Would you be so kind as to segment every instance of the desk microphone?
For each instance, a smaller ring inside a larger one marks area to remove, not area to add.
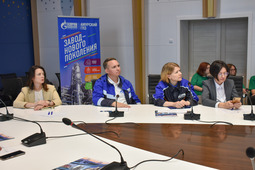
[[[255,120],[255,114],[253,112],[253,106],[250,94],[246,95],[248,96],[250,102],[251,108],[251,113],[249,114],[243,114],[244,120]],[[250,89],[246,89],[247,93],[249,90]]]
[[[109,117],[123,117],[124,115],[124,111],[118,111],[117,106],[117,101],[119,97],[118,93],[116,96],[116,101],[115,99],[116,104],[115,107],[115,111],[110,111],[109,113]]]
[[[253,170],[255,170],[254,160],[255,154],[255,149],[252,147],[248,147],[246,150],[246,154],[251,160]]]
[[[191,98],[190,103],[191,107],[191,111],[186,111],[188,112],[184,114],[184,119],[187,120],[199,120],[200,118],[200,114],[195,114],[193,111],[193,104],[194,106],[193,101],[193,96],[191,90],[191,83],[189,82],[188,84],[189,86]]]
[[[127,168],[127,164],[124,160],[120,151],[114,146],[101,139],[89,132],[81,128],[75,124],[69,119],[68,118],[64,118],[63,117],[62,122],[67,125],[71,125],[72,127],[80,130],[87,133],[88,134],[104,143],[115,149],[119,153],[121,160],[121,162],[120,163],[116,162],[113,162],[109,164],[102,168],[102,170],[129,170],[128,166]]]
[[[38,145],[45,144],[46,142],[46,136],[45,132],[43,132],[42,128],[38,122],[29,120],[16,117],[14,118],[16,118],[23,121],[30,122],[37,124],[40,128],[41,133],[40,131],[40,133],[36,133],[22,140],[21,139],[22,144],[28,147],[36,146]]]
[[[10,114],[5,103],[0,99],[1,103],[2,102],[6,109],[6,114],[5,115],[1,113],[0,114],[0,121],[5,121],[13,119],[13,114]]]

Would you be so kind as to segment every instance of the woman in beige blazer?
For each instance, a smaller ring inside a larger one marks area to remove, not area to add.
[[[35,65],[30,68],[29,72],[28,81],[28,85],[27,87],[23,87],[21,91],[15,100],[13,104],[13,107],[22,108],[34,108],[34,110],[39,110],[45,107],[50,107],[60,105],[62,104],[61,100],[54,86],[45,83],[46,77],[46,73],[43,67],[36,65]]]

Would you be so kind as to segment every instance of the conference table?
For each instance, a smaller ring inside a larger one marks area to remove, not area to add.
[[[158,107],[151,105],[131,105],[131,108],[119,109],[124,111],[124,117],[110,118],[108,111],[113,111],[114,108],[99,107],[91,105],[63,105],[54,108],[44,109],[40,111],[35,111],[32,109],[20,109],[8,107],[9,112],[14,113],[14,116],[38,122],[42,127],[48,138],[46,144],[31,147],[27,147],[21,144],[21,140],[30,135],[40,131],[39,126],[34,123],[21,121],[15,119],[4,122],[0,122],[0,134],[4,134],[13,137],[13,139],[0,142],[0,146],[6,150],[24,150],[27,154],[5,161],[0,161],[0,169],[53,169],[83,157],[87,157],[97,160],[109,163],[113,161],[119,162],[120,159],[117,151],[89,135],[82,135],[71,137],[53,138],[59,136],[82,133],[82,132],[75,129],[62,123],[62,118],[66,117],[70,119],[83,129],[98,136],[118,148],[122,154],[129,167],[133,166],[141,161],[149,159],[167,159],[173,157],[181,148],[184,152],[184,156],[180,153],[176,158],[166,162],[148,162],[140,165],[135,169],[215,169],[252,169],[251,160],[245,155],[246,148],[255,146],[255,135],[253,131],[255,121],[243,120],[243,114],[247,114],[251,112],[251,106],[245,105],[237,110],[230,110],[217,108],[213,108],[200,105],[193,107],[195,113],[200,114],[200,121],[190,120],[184,120],[184,114],[191,109],[173,109]],[[162,112],[176,113],[176,116],[155,116],[155,111]],[[0,108],[0,113],[6,113],[5,108]]]

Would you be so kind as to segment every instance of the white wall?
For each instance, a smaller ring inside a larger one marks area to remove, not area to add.
[[[146,33],[147,37],[146,42],[146,48],[148,60],[148,74],[159,74],[163,65],[167,62],[176,62],[180,65],[180,51],[182,50],[180,46],[180,27],[179,25],[181,20],[190,19],[202,19],[202,0],[148,0],[146,5],[147,6],[146,13]],[[247,73],[248,79],[251,75],[255,75],[255,66],[254,68],[255,61],[255,35],[253,32],[255,22],[253,16],[255,13],[255,0],[218,0],[219,5],[218,18],[228,18],[245,16],[249,18],[248,39]],[[169,43],[169,39],[173,41],[173,43]]]
[[[65,1],[61,2],[61,0],[45,1],[37,0],[37,5],[38,25],[39,39],[40,61],[40,65],[42,65],[45,69],[47,74],[47,78],[56,86],[57,89],[58,85],[58,80],[55,74],[56,72],[60,72],[59,56],[58,41],[58,33],[57,16],[72,16],[74,15],[73,4],[73,0],[69,1]]]
[[[134,87],[135,83],[134,61],[133,34],[132,7],[132,0],[87,0],[87,17],[99,17],[100,19],[101,55],[101,61],[103,62],[106,58],[111,57],[116,58],[119,62],[121,66],[122,71],[121,75],[130,81]],[[102,74],[104,74],[104,70],[102,67]]]
[[[167,62],[176,62],[180,64],[180,51],[182,50],[180,46],[180,21],[190,19],[202,19],[202,0],[145,0],[145,17],[146,40],[147,74],[159,74],[163,65]],[[135,82],[134,62],[133,41],[132,3],[132,0],[87,0],[87,13],[89,17],[100,17],[101,55],[102,61],[108,57],[114,57],[118,59],[121,65],[122,71],[122,75],[131,81],[134,86]],[[73,1],[65,1],[55,0],[55,4],[45,4],[45,1],[37,0],[38,16],[40,54],[41,56],[41,64],[47,71],[48,77],[54,84],[58,84],[55,72],[59,72],[59,64],[57,32],[57,15],[73,16]],[[255,35],[253,32],[255,21],[253,16],[255,13],[255,0],[218,0],[219,5],[218,18],[227,18],[245,16],[249,18],[247,69],[247,78],[255,74],[255,42]],[[46,3],[51,3],[54,1],[49,1]]]

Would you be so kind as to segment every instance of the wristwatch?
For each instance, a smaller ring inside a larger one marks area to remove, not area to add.
[[[49,104],[50,107],[52,101],[50,100],[48,100]]]

